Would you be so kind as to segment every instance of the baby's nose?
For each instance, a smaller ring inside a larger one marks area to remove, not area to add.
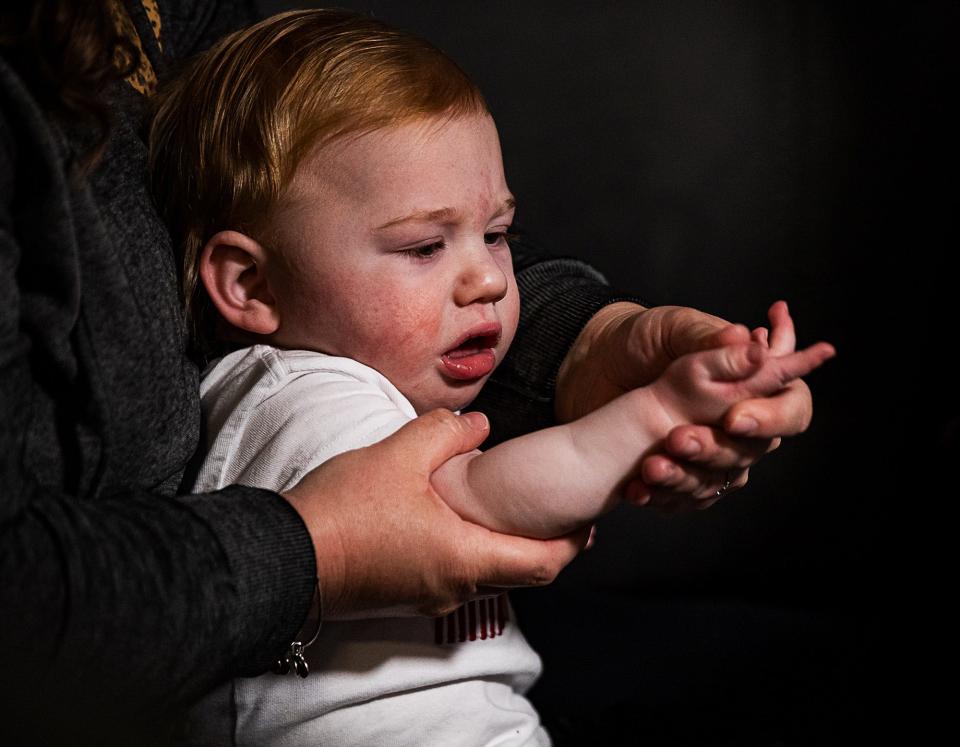
[[[461,305],[466,305],[472,303],[495,303],[505,296],[507,288],[507,279],[505,273],[484,246],[482,256],[478,256],[465,263],[458,282],[456,294],[456,300]]]

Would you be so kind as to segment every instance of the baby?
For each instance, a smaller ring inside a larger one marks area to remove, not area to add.
[[[441,407],[457,411],[469,405],[508,350],[518,324],[519,302],[508,241],[516,203],[506,184],[496,128],[480,93],[455,64],[427,43],[364,17],[329,10],[285,13],[228,37],[183,74],[161,103],[151,133],[151,170],[158,201],[180,245],[189,316],[206,351],[220,353],[201,383],[208,451],[193,490],[207,492],[236,482],[284,492],[327,458],[383,439],[419,414]],[[374,619],[324,623],[319,638],[304,654],[316,676],[305,679],[272,675],[236,680],[225,693],[236,719],[237,741],[258,744],[550,744],[524,694],[540,672],[540,661],[519,632],[504,596],[469,604],[443,619]],[[652,385],[634,390],[573,423],[537,432],[447,461],[431,478],[437,491],[459,515],[492,529],[535,537],[553,537],[583,526],[615,505],[642,452],[654,448],[677,423],[716,423],[730,406],[745,398],[773,395],[833,355],[828,344],[774,357],[759,333],[752,342],[681,357]],[[793,329],[784,305],[771,310],[775,334]]]

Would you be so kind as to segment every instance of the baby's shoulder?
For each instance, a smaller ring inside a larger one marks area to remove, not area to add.
[[[267,345],[255,345],[231,353],[215,362],[205,371],[201,384],[201,398],[208,413],[223,406],[231,410],[242,409],[249,411],[258,408],[278,409],[288,405],[300,413],[317,409],[337,410],[347,408],[355,412],[370,407],[393,406],[410,418],[417,417],[413,407],[402,393],[380,372],[356,360],[313,351],[281,349]]]
[[[201,399],[209,450],[197,484],[207,490],[234,483],[284,490],[297,483],[303,474],[339,453],[367,446],[389,436],[417,415],[405,397],[377,371],[356,361],[310,351],[283,350],[262,344],[232,352],[207,369],[201,384]]]

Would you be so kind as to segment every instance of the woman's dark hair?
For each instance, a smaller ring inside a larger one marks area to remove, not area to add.
[[[119,33],[113,21],[109,2],[78,2],[74,0],[36,0],[35,2],[11,3],[0,11],[0,51],[27,84],[40,105],[53,117],[69,121],[86,121],[94,127],[94,135],[80,166],[89,167],[96,162],[107,140],[111,120],[108,106],[101,96],[106,85],[129,76],[139,65],[140,54],[134,43]]]

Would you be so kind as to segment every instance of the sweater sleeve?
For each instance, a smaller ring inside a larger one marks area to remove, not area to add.
[[[558,371],[571,345],[591,317],[603,306],[618,301],[644,302],[638,297],[609,287],[603,275],[582,260],[549,256],[525,239],[511,241],[515,273],[521,298],[519,327],[510,351],[470,408],[487,414],[491,422],[491,435],[483,448],[553,424],[554,395]]]
[[[62,176],[43,161],[40,126],[26,120],[30,111],[6,75],[0,93],[0,269],[0,521],[0,734],[21,728],[35,742],[43,742],[44,731],[100,735],[108,722],[121,734],[167,714],[227,676],[261,671],[283,650],[306,617],[316,574],[310,538],[297,513],[276,493],[237,486],[204,496],[171,497],[132,479],[102,491],[84,490],[80,465],[108,463],[99,457],[108,447],[87,424],[93,411],[90,372],[72,365],[69,355],[81,341],[80,284],[69,262],[76,260],[72,234],[56,232],[73,222],[51,208],[37,221],[35,197]],[[34,133],[28,166],[16,163],[25,133]],[[139,465],[125,464],[109,468],[136,476]],[[17,111],[16,136],[5,114]]]

